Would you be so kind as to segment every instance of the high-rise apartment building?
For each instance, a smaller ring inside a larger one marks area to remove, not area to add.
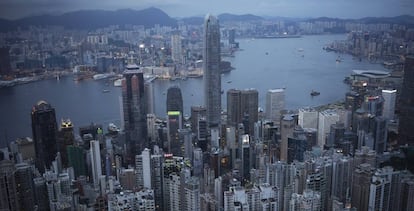
[[[141,152],[144,148],[148,146],[147,135],[147,123],[146,121],[147,115],[145,97],[143,73],[139,70],[138,66],[134,65],[129,65],[123,73],[124,79],[122,82],[122,88],[123,116],[124,124],[126,135],[127,153],[126,162],[132,164],[134,161],[135,156],[137,152]]]
[[[266,97],[266,101],[265,114],[266,119],[270,120],[278,124],[280,123],[282,110],[285,108],[285,89],[272,89],[267,91]]]
[[[44,172],[46,168],[50,168],[52,162],[55,158],[57,151],[57,144],[56,146],[57,138],[57,124],[56,120],[55,111],[50,104],[44,101],[39,101],[32,109],[31,115],[32,119],[32,129],[33,139],[35,144],[36,158],[36,166],[40,172]]]
[[[182,52],[182,48],[181,37],[179,33],[180,32],[177,32],[171,36],[171,47],[172,53],[171,51],[172,56],[172,60],[176,63],[182,63],[183,59]]]
[[[207,112],[207,121],[209,127],[217,127],[220,125],[221,115],[221,79],[220,60],[221,62],[220,53],[220,28],[218,19],[214,16],[208,14],[205,19],[204,26],[204,40],[203,63],[204,77],[205,105]]]
[[[414,130],[413,132],[414,124],[414,56],[407,56],[405,61],[404,68],[404,74],[403,85],[400,100],[399,133],[400,138],[399,141],[400,144],[414,144]]]

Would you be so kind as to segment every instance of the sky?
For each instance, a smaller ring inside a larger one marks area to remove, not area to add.
[[[144,9],[150,7],[156,7],[161,9],[172,17],[180,17],[203,16],[208,13],[218,15],[223,13],[242,14],[252,14],[262,16],[277,16],[303,18],[316,17],[354,18],[369,17],[387,17],[401,15],[405,14],[414,15],[414,0],[0,0],[0,18],[15,19],[32,15],[49,14],[59,14],[70,11],[96,9],[112,10],[121,9]]]

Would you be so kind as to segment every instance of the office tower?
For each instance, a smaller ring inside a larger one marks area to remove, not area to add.
[[[3,75],[7,75],[11,73],[12,72],[10,60],[10,53],[9,55],[10,47],[5,46],[7,47],[0,47],[0,76]]]
[[[280,134],[281,132],[280,149],[280,160],[283,161],[287,161],[288,159],[288,138],[293,136],[293,132],[296,124],[295,123],[294,118],[290,115],[285,115],[281,121]]]
[[[45,168],[49,168],[56,155],[57,151],[56,141],[57,137],[57,126],[54,107],[53,109],[51,105],[44,101],[39,101],[32,109],[31,115],[32,121],[32,130],[33,138],[35,143],[36,159],[36,166],[40,172],[44,172]]]
[[[154,84],[150,81],[145,81],[144,84],[144,97],[145,95],[144,101],[146,102],[145,107],[146,105],[146,112],[147,114],[151,114],[155,113],[155,106],[154,89]]]
[[[198,130],[197,134],[198,146],[204,151],[208,150],[207,149],[207,143],[208,129],[208,125],[207,121],[205,117],[201,117],[203,118],[199,118],[197,125],[198,125],[197,132]]]
[[[172,59],[175,63],[180,64],[183,62],[182,50],[181,37],[179,32],[180,31],[176,32],[172,35],[171,36],[171,49]]]
[[[188,159],[191,160],[192,160],[193,150],[194,146],[193,145],[193,134],[192,134],[190,129],[189,128],[185,128],[180,130],[179,131],[180,140],[182,140],[184,144],[184,150],[183,157]]]
[[[33,179],[34,191],[35,199],[35,203],[38,208],[38,210],[49,210],[49,200],[47,190],[46,182],[45,178],[41,177],[37,177]]]
[[[303,193],[303,194],[294,193],[292,194],[292,198],[290,201],[290,205],[289,210],[302,211],[316,211],[323,210],[320,203],[321,199],[321,197],[320,192],[307,189]]]
[[[35,204],[34,197],[34,192],[32,182],[34,172],[33,171],[31,167],[31,166],[26,163],[18,163],[20,164],[16,164],[15,178],[17,195],[17,201],[19,202],[21,211],[22,210],[32,210]]]
[[[145,188],[151,189],[152,188],[151,181],[151,155],[150,150],[146,148],[142,151],[141,155],[136,155],[135,163],[136,163],[135,167],[136,175],[136,187],[140,189]]]
[[[221,62],[220,53],[220,29],[219,22],[217,18],[211,15],[207,15],[205,19],[204,26],[204,38],[203,65],[204,77],[205,105],[206,109],[208,126],[211,127],[217,127],[220,125],[221,115],[221,79],[220,60]]]
[[[158,128],[156,124],[157,119],[155,114],[149,113],[147,115],[147,128],[148,136],[151,141],[152,142],[156,142],[158,139]],[[162,147],[162,143],[157,143],[157,145]]]
[[[99,187],[99,180],[102,174],[101,159],[100,148],[99,141],[96,141],[94,140],[90,142],[90,154],[92,173],[92,178],[95,188]]]
[[[337,123],[339,120],[339,116],[335,110],[324,110],[319,113],[318,124],[318,144],[320,147],[324,147],[328,134],[330,130],[331,125]]]
[[[319,193],[321,197],[320,198],[320,202],[321,210],[327,210],[324,208],[327,208],[326,204],[328,199],[328,193],[331,191],[327,188],[328,184],[328,179],[325,174],[321,171],[315,171],[317,172],[312,172],[308,174],[306,181],[306,188],[314,191]]]
[[[170,87],[167,92],[167,99],[166,104],[168,120],[167,122],[168,136],[167,135],[168,141],[168,149],[165,150],[169,153],[173,153],[175,155],[182,156],[183,154],[181,149],[182,143],[180,142],[179,131],[182,127],[183,104],[183,101],[181,91],[179,87]]]
[[[383,108],[382,113],[383,117],[387,119],[388,120],[394,120],[395,109],[396,101],[397,90],[393,89],[395,90],[382,90],[382,96],[384,100]]]
[[[201,106],[192,106],[191,109],[191,128],[193,133],[197,133],[198,123],[199,118],[207,116],[206,115],[206,108]]]
[[[126,163],[132,164],[134,160],[135,155],[140,152],[146,147],[148,147],[147,134],[147,126],[146,121],[147,115],[145,98],[144,89],[144,81],[143,74],[136,65],[129,65],[123,73],[124,79],[122,82],[122,91],[124,122],[125,129],[126,135],[127,151]]]
[[[405,60],[404,69],[404,76],[402,90],[400,99],[399,134],[399,144],[414,144],[414,130],[413,132],[414,124],[414,56],[407,56]]]
[[[370,115],[375,116],[382,116],[382,115],[384,100],[382,96],[383,95],[372,94],[374,95],[369,95],[365,96],[363,105],[362,106]]]
[[[267,91],[266,98],[265,116],[267,120],[271,120],[277,124],[279,124],[281,119],[281,113],[285,108],[285,89],[272,89]]]
[[[302,127],[303,128],[318,128],[318,111],[312,108],[300,108],[299,111],[298,121],[298,125]]]
[[[82,175],[86,176],[87,174],[86,166],[85,163],[86,163],[85,158],[85,153],[83,148],[79,146],[69,146],[67,147],[68,159],[68,166],[73,167],[75,175],[76,178]]]
[[[333,148],[339,146],[342,141],[343,141],[345,133],[345,127],[343,123],[336,123],[331,125],[329,133],[327,138],[327,142],[325,146],[329,148]]]
[[[375,168],[374,168],[368,164],[364,163],[357,166],[353,173],[352,194],[351,203],[353,207],[357,208],[357,210],[368,210],[369,206],[369,202],[370,188],[371,178],[374,173]]]
[[[18,202],[17,186],[14,175],[15,167],[12,161],[8,160],[1,160],[1,157],[0,159],[0,210],[20,210],[20,206],[21,202],[19,200]]]
[[[250,171],[253,166],[252,165],[252,150],[250,147],[250,139],[249,135],[245,134],[240,137],[241,147],[242,148],[241,153],[242,166],[241,171],[243,178],[243,180],[250,180]]]
[[[60,130],[58,133],[58,141],[57,146],[58,144],[58,150],[60,153],[62,161],[62,165],[65,167],[68,167],[68,158],[67,147],[73,145],[74,143],[74,131],[72,122],[69,119],[65,120],[62,119],[61,124]]]
[[[357,92],[351,91],[346,93],[345,102],[345,108],[348,110],[354,111],[361,107],[362,99],[362,98]]]
[[[238,124],[243,122],[243,118],[246,117],[248,124],[244,126],[247,133],[253,136],[254,134],[254,123],[258,121],[258,91],[254,89],[239,90],[235,89],[231,89],[227,91],[227,124],[235,126]]]
[[[288,137],[287,160],[288,163],[292,163],[295,160],[302,162],[304,161],[304,152],[307,150],[308,146],[306,135],[302,128],[298,127],[295,127],[293,133],[291,137]]]

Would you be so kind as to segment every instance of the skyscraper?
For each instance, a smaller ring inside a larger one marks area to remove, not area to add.
[[[3,158],[0,158],[0,206],[0,210],[20,210],[20,204],[18,200],[17,189],[17,188],[14,175],[15,167],[12,161],[8,160],[1,160]]]
[[[144,81],[143,74],[136,65],[129,65],[126,69],[123,74],[125,79],[122,82],[122,93],[124,125],[126,134],[126,140],[128,151],[127,153],[126,162],[132,164],[137,153],[142,151],[146,147],[148,147],[147,134],[147,126],[146,122],[147,114],[144,90]]]
[[[239,90],[235,89],[230,89],[227,93],[227,121],[228,125],[237,126],[240,122],[241,124],[246,117],[248,123],[245,127],[245,131],[252,135],[254,131],[254,123],[258,121],[258,91],[254,89]]]
[[[101,158],[99,141],[96,141],[94,140],[90,142],[90,151],[92,170],[93,181],[95,188],[98,187],[99,187],[99,181],[102,174]]]
[[[49,168],[55,158],[57,151],[56,138],[57,140],[57,125],[54,107],[53,109],[51,105],[44,101],[39,101],[32,109],[31,115],[32,121],[32,129],[33,139],[35,144],[36,158],[36,166],[40,172],[44,172],[45,168]]]
[[[407,56],[405,61],[404,68],[404,76],[402,90],[400,100],[400,112],[399,133],[400,137],[399,142],[401,144],[414,144],[414,131],[412,130],[414,127],[414,56]]]
[[[278,124],[280,123],[281,115],[281,111],[284,109],[285,105],[285,90],[283,89],[272,89],[268,91],[266,95],[266,100],[265,115],[266,119],[270,120],[277,123]]]
[[[221,115],[221,71],[219,66],[221,61],[220,54],[220,31],[219,22],[216,17],[211,15],[207,15],[205,19],[204,32],[203,66],[204,76],[205,105],[207,112],[207,122],[210,127],[218,127],[220,123]]]
[[[280,154],[280,160],[283,161],[287,161],[288,159],[288,139],[289,137],[293,137],[293,132],[295,127],[295,123],[294,118],[290,115],[285,115],[281,121],[281,135]]]
[[[176,63],[182,63],[182,50],[181,37],[179,33],[180,32],[177,32],[171,36],[171,40],[172,60]]]
[[[182,129],[183,101],[181,91],[179,87],[170,87],[167,92],[167,112],[168,120],[167,124],[168,132],[168,152],[177,155],[182,156],[183,154],[181,149],[181,145],[179,134],[179,129]]]
[[[397,90],[393,89],[395,90],[382,90],[382,96],[384,99],[383,109],[382,113],[383,117],[387,119],[388,120],[394,120],[395,109],[396,101]]]

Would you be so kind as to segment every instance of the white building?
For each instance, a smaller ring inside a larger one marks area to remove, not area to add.
[[[300,108],[299,110],[298,121],[298,125],[302,127],[303,128],[318,128],[318,111],[312,108]]]
[[[388,120],[392,120],[394,119],[395,109],[396,100],[397,90],[382,90],[382,95],[384,99],[383,109],[382,113],[383,117],[387,119]]]
[[[281,118],[281,113],[282,111],[285,107],[285,89],[272,89],[267,91],[266,97],[266,101],[265,114],[266,119],[271,120],[277,123],[279,123]]]
[[[330,132],[330,126],[336,123],[340,120],[340,118],[338,114],[335,110],[328,109],[328,110],[321,111],[319,114],[318,123],[318,145],[321,147],[323,147],[326,143],[327,134]]]
[[[99,181],[102,174],[101,160],[100,147],[99,141],[93,140],[90,143],[90,149],[91,163],[93,179],[93,183],[95,188],[99,188]]]

